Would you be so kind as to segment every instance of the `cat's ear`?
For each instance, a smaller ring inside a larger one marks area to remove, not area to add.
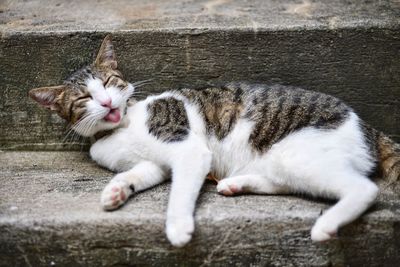
[[[55,111],[59,111],[59,106],[57,103],[57,101],[65,89],[65,85],[59,85],[61,86],[44,87],[40,88],[36,88],[29,91],[29,96],[37,102],[42,106],[48,109]]]
[[[112,68],[110,69],[115,69],[117,68],[117,64],[116,57],[113,47],[111,35],[107,35],[104,39],[101,46],[95,61],[95,65],[100,66],[104,66]]]

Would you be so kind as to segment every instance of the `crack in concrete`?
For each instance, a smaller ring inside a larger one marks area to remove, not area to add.
[[[191,61],[190,48],[191,44],[190,41],[190,37],[191,36],[187,35],[185,41],[185,48],[186,64],[186,71],[190,71],[191,67]]]
[[[216,245],[215,247],[208,256],[200,266],[201,267],[206,266],[212,263],[212,259],[215,253],[219,251],[222,246],[228,239],[232,233],[234,229],[230,229],[224,236],[221,242]]]
[[[32,267],[32,266],[26,254],[24,249],[18,245],[16,246],[19,251],[21,252],[21,256],[22,256],[24,260],[27,265],[27,266]]]

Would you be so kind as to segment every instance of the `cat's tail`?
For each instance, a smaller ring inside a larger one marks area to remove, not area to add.
[[[386,180],[390,183],[394,183],[400,181],[400,144],[395,143],[394,141],[384,134],[375,130],[376,138],[376,146],[378,154],[378,166],[380,173],[383,177]]]

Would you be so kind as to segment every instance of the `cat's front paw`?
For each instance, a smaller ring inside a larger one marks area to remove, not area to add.
[[[166,231],[168,239],[173,246],[178,247],[182,247],[188,243],[191,239],[194,229],[194,221],[192,217],[188,217],[184,218],[180,218],[168,219],[166,225]]]
[[[238,194],[243,192],[243,186],[234,179],[228,178],[222,180],[218,183],[217,188],[218,193],[219,193],[226,196],[231,196],[235,194]]]
[[[332,224],[327,222],[321,218],[317,220],[311,231],[311,237],[312,241],[317,242],[322,242],[327,241],[333,238],[337,237],[337,235],[338,227]]]
[[[127,182],[122,180],[112,180],[104,189],[101,196],[101,204],[104,210],[113,210],[119,207],[126,202],[126,201],[132,192]]]

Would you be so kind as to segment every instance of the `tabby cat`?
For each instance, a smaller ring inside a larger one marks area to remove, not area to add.
[[[166,224],[166,234],[172,244],[179,247],[189,243],[194,229],[193,213],[200,189],[207,175],[212,175],[218,180],[217,191],[223,195],[229,196],[242,193],[273,194],[305,193],[310,195],[338,199],[335,205],[320,216],[311,230],[311,240],[316,241],[327,241],[336,235],[338,228],[356,219],[375,201],[379,189],[368,177],[375,169],[379,169],[387,179],[398,180],[400,172],[400,147],[383,134],[366,125],[351,108],[335,97],[324,94],[281,85],[250,85],[239,83],[199,90],[190,89],[174,90],[148,97],[140,102],[135,96],[135,86],[127,82],[117,68],[117,61],[110,36],[106,36],[94,63],[75,72],[63,85],[33,89],[28,94],[44,107],[56,112],[70,123],[74,131],[83,136],[90,137],[102,132],[112,130],[110,134],[99,139],[91,146],[90,155],[99,164],[118,173],[105,188],[101,196],[101,205],[106,210],[113,210],[124,204],[131,195],[161,183],[172,176],[172,186],[168,206]]]

